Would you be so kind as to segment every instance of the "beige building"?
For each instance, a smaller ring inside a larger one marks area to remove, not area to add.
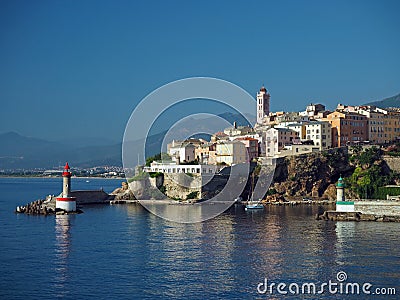
[[[368,106],[359,107],[356,111],[358,113],[366,116],[368,120],[368,139],[371,143],[376,144],[380,144],[385,143],[385,121],[386,117],[384,113],[376,110],[372,107]]]
[[[356,113],[363,115],[367,118],[367,140],[375,144],[382,144],[397,141],[400,139],[400,111],[393,109],[382,109],[375,106],[352,106],[338,105],[342,112],[347,113],[351,112]]]
[[[195,149],[195,156],[199,163],[204,164],[208,164],[213,165],[217,163],[216,158],[216,147],[217,143],[213,142],[215,143],[206,143],[202,145],[201,145]]]
[[[291,145],[297,140],[299,143],[299,137],[297,132],[293,130],[285,128],[271,128],[266,131],[266,157],[272,157],[280,154],[280,151],[284,149],[285,146]]]
[[[395,141],[400,141],[400,111],[396,109],[386,109],[387,112],[385,120],[384,129],[384,135],[385,143],[389,143]]]
[[[329,122],[319,121],[311,121],[307,123],[305,123],[306,139],[306,140],[310,140],[313,141],[314,146],[318,147],[320,150],[327,149],[332,147],[332,138],[331,133],[332,135],[331,125]]]
[[[232,165],[247,162],[248,160],[246,147],[243,143],[233,140],[235,141],[221,141],[217,143],[216,148],[216,162],[220,164],[224,163],[228,165]]]
[[[246,148],[247,153],[248,161],[251,161],[259,156],[259,150],[258,143],[259,143],[258,139],[257,139],[250,137],[241,137],[234,139],[244,144]]]

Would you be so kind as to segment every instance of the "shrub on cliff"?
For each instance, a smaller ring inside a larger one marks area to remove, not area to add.
[[[129,179],[128,180],[129,184],[130,183],[134,181],[143,180],[149,177],[149,174],[146,172],[140,172],[140,173],[133,177]]]
[[[363,167],[361,168],[366,169],[368,168],[381,158],[381,151],[380,149],[376,147],[372,147],[372,148],[365,149],[364,151],[355,151],[349,160],[352,164],[358,167]]]
[[[198,191],[194,191],[190,193],[186,196],[186,198],[187,200],[192,199],[196,199],[198,196]]]
[[[356,167],[352,175],[345,180],[349,188],[353,191],[361,198],[365,198],[376,197],[379,188],[385,185],[390,184],[393,180],[393,176],[387,168],[381,158],[381,150],[375,147],[374,147],[363,150],[356,149],[353,153],[349,160]]]
[[[167,161],[171,160],[171,156],[167,153],[160,153],[153,156],[146,158],[146,166],[149,167],[152,162],[155,161]]]

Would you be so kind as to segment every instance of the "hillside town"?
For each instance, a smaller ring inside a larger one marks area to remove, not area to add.
[[[400,141],[400,108],[388,108],[384,109],[371,105],[352,106],[339,103],[334,111],[330,111],[322,104],[309,103],[303,112],[270,112],[270,94],[263,85],[256,96],[257,106],[257,121],[254,127],[248,126],[238,126],[235,121],[233,125],[212,135],[210,141],[192,138],[181,141],[171,141],[167,146],[168,160],[159,161],[153,160],[144,170],[148,172],[177,173],[216,173],[223,167],[251,161],[256,161],[261,158],[275,158],[293,156],[335,148],[358,145],[386,145]]]

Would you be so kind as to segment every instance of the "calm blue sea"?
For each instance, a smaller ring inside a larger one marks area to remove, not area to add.
[[[69,216],[31,216],[14,214],[15,207],[37,199],[48,194],[57,194],[61,189],[61,179],[23,178],[0,178],[0,299],[7,299],[260,299],[282,299],[276,289],[264,294],[257,293],[257,286],[267,278],[268,283],[285,284],[287,292],[290,284],[314,283],[318,286],[330,280],[338,283],[337,272],[345,272],[348,278],[342,283],[372,283],[370,291],[374,292],[376,287],[397,289],[397,296],[368,296],[364,294],[351,297],[338,293],[334,295],[325,289],[322,295],[295,295],[288,293],[283,299],[367,299],[400,299],[400,223],[379,223],[329,222],[313,220],[320,207],[316,206],[292,207],[274,206],[268,207],[263,211],[245,212],[243,207],[236,206],[214,219],[198,224],[179,224],[166,221],[148,212],[139,205],[104,205],[83,207],[84,214]],[[110,192],[121,184],[121,180],[85,179],[73,179],[73,189],[101,189]]]

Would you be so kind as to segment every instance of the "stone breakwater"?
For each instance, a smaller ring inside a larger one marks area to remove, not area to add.
[[[79,209],[78,209],[74,212],[67,212],[61,209],[55,208],[55,202],[50,199],[44,200],[45,199],[41,199],[34,201],[22,206],[17,206],[15,212],[16,213],[22,213],[32,215],[45,215],[66,214],[78,214],[84,212]]]
[[[45,200],[40,199],[35,201],[34,201],[27,204],[23,206],[17,206],[16,209],[15,213],[35,214],[41,214],[45,215],[49,214],[53,214],[55,213],[55,209],[46,206],[44,203]]]
[[[126,182],[122,182],[121,187],[116,189],[110,194],[107,193],[102,190],[93,190],[71,191],[69,195],[76,198],[77,205],[84,206],[84,205],[101,204],[108,204],[114,200],[118,200],[122,201],[135,199],[133,193],[130,191]],[[67,212],[61,209],[56,208],[56,196],[52,195],[48,195],[45,199],[40,199],[21,206],[16,207],[15,213],[22,213],[32,215],[43,215],[66,214],[73,214],[82,213],[82,210],[78,209],[74,212]]]
[[[344,212],[330,211],[326,211],[321,215],[317,215],[316,218],[317,220],[334,221],[364,221],[387,222],[400,222],[400,216],[388,216],[382,215],[364,214],[360,212]]]

